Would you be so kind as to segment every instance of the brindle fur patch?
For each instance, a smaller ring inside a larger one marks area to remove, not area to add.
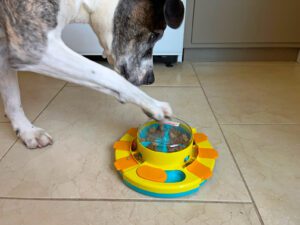
[[[135,0],[121,0],[115,12],[114,21],[114,35],[113,46],[115,51],[120,55],[124,54],[126,48],[132,39],[133,40],[138,43],[143,41],[147,42],[149,33],[160,30],[161,31],[166,28],[166,23],[164,19],[163,10],[163,1]]]
[[[59,0],[0,0],[0,26],[4,30],[8,45],[10,63],[13,68],[17,68],[25,64],[37,64],[46,48],[47,42],[47,31],[54,29],[57,25],[57,17],[59,9]]]
[[[161,0],[120,0],[119,4],[114,15],[114,28],[113,30],[114,36],[112,48],[117,63],[117,67],[126,78],[128,77],[132,83],[138,83],[138,80],[141,80],[141,72],[136,70],[136,68],[149,69],[152,68],[142,68],[143,61],[147,60],[151,60],[154,44],[161,38],[166,26],[163,12],[163,8],[165,1]],[[151,34],[157,34],[154,39],[149,38]]]

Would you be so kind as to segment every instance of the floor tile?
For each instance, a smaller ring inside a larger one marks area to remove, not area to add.
[[[227,125],[222,126],[231,148],[238,162],[240,168],[244,176],[256,203],[266,225],[296,225],[300,224],[300,216],[299,212],[300,204],[300,168],[299,164],[300,152],[300,126],[294,125],[259,125],[255,126],[239,125],[237,126]]]
[[[28,72],[19,72],[19,80],[21,92],[22,104],[25,112],[28,117],[31,121],[40,113],[49,102],[66,83],[63,81],[50,78],[40,75]],[[0,97],[0,122],[6,122],[10,121],[4,116],[4,112],[2,100]]]
[[[180,63],[176,64],[175,63],[173,67],[166,67],[165,64],[160,63],[154,64],[154,68],[155,78],[156,80],[153,86],[198,86],[200,85],[197,77],[192,66],[190,62],[183,62],[185,63]]]
[[[124,185],[113,166],[113,143],[125,133],[130,127],[137,126],[147,120],[139,108],[128,104],[124,105],[120,104],[112,97],[79,87],[68,87],[63,90],[37,120],[37,124],[47,130],[53,137],[55,141],[54,145],[43,150],[33,151],[27,151],[19,141],[0,164],[0,196],[19,197],[59,198],[112,199],[150,199],[131,190]],[[153,87],[144,89],[151,95],[162,100],[168,100],[173,107],[176,115],[208,135],[213,145],[219,152],[220,156],[216,165],[214,177],[195,195],[184,199],[191,200],[250,202],[248,194],[224,141],[204,96],[200,88],[172,88]]]
[[[155,63],[154,66],[155,82],[152,86],[199,86],[198,78],[197,78],[196,74],[193,69],[192,65],[188,62],[183,62],[185,63],[180,63],[176,64],[175,63],[173,67],[166,67],[165,64],[159,63]],[[103,65],[111,68],[108,63],[102,62],[100,63]],[[80,86],[75,84],[69,83],[68,86]]]
[[[300,64],[294,63],[195,63],[194,65],[206,94],[213,109],[220,123],[227,124],[267,124],[271,123],[282,124],[288,123],[289,124],[300,123]]]
[[[5,200],[0,202],[0,217],[1,225],[13,225],[17,224],[28,225],[38,225],[42,223],[44,225],[84,225],[88,224],[101,225],[108,224],[121,225],[125,224],[132,225],[196,225],[200,224],[211,225],[261,225],[251,204],[218,204],[188,203],[128,202],[96,202],[72,201],[68,202],[62,201],[27,201]]]
[[[7,151],[12,144],[16,141],[16,137],[12,130],[10,124],[6,123],[0,123],[0,160]]]

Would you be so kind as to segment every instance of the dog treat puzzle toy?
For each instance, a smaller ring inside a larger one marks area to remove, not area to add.
[[[133,128],[129,130],[121,139],[114,144],[115,154],[115,167],[120,173],[125,184],[137,192],[154,197],[169,198],[180,197],[194,193],[211,177],[215,162],[218,155],[217,151],[213,149],[205,134],[197,132],[184,122],[176,119],[172,119],[161,124],[155,121],[150,121],[141,126],[139,129]]]

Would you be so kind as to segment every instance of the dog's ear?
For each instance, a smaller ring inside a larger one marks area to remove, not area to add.
[[[181,24],[183,20],[185,11],[183,2],[180,0],[167,0],[165,1],[164,10],[164,15],[167,25],[174,29],[178,28]]]

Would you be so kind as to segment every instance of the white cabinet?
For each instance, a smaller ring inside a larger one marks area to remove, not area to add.
[[[69,24],[63,32],[63,39],[68,46],[77,52],[83,55],[101,55],[103,51],[99,44],[98,40],[96,36],[89,25],[83,24]],[[164,56],[168,56],[170,55],[174,56],[178,56],[178,61],[181,62],[182,60],[183,51],[184,31],[184,21],[180,28],[175,30],[167,28],[163,37],[156,45],[154,51],[154,55]],[[183,2],[186,3],[186,0]]]

